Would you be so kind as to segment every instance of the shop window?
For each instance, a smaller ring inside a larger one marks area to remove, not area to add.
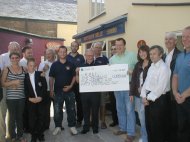
[[[184,47],[182,43],[182,35],[177,35],[177,45],[176,45],[179,50],[182,51],[184,50]]]
[[[106,42],[104,41],[98,41],[96,42],[101,42],[102,44],[102,54],[107,57],[108,57],[106,45]],[[87,43],[86,45],[86,49],[89,49],[93,47],[93,45],[95,42],[91,43]]]
[[[91,17],[89,18],[94,18],[99,15],[103,13],[104,11],[105,13],[105,0],[90,0],[90,4],[91,4],[90,8],[91,12],[90,11],[91,15],[90,13]]]
[[[108,57],[110,58],[112,55],[111,50],[113,45],[114,47],[115,45],[115,40],[110,40],[112,41],[108,41]]]

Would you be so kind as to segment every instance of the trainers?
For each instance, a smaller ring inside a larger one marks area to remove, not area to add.
[[[75,127],[71,127],[70,130],[70,131],[72,135],[76,135],[78,132]]]
[[[53,132],[53,135],[56,135],[61,132],[61,127],[56,127]]]

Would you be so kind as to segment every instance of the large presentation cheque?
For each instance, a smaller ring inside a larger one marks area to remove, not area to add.
[[[129,90],[129,77],[127,73],[128,69],[128,65],[126,64],[116,64],[114,65],[107,65],[97,66],[85,67],[81,67],[79,71],[79,82],[80,92],[95,92],[114,91],[118,91]]]

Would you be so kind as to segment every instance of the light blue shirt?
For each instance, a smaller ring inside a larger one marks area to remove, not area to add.
[[[190,87],[190,52],[185,53],[185,52],[181,53],[180,53],[177,58],[176,60],[176,64],[175,66],[174,73],[172,74],[177,75],[178,79],[178,92],[181,94],[182,93]]]

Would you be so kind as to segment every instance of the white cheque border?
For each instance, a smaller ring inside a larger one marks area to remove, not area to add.
[[[129,90],[129,76],[127,73],[128,69],[128,65],[126,64],[115,64],[113,65],[109,65],[95,66],[85,67],[81,67],[79,71],[79,82],[80,92],[99,92],[116,91],[120,91]]]

